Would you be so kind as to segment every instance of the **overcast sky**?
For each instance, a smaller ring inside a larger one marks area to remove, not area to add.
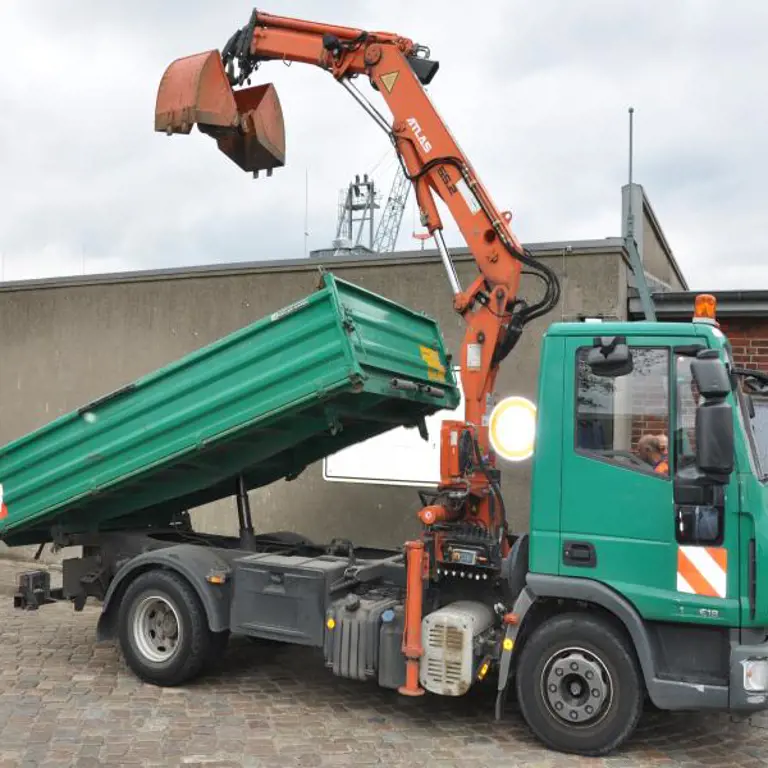
[[[762,0],[562,0],[457,2],[453,0],[341,0],[330,2],[271,0],[270,12],[400,33],[430,46],[441,67],[429,94],[499,206],[514,211],[514,230],[524,242],[602,238],[621,234],[620,188],[627,178],[627,106],[636,107],[636,181],[643,184],[681,267],[693,288],[768,288],[765,241],[768,176],[768,130],[764,80],[768,67],[768,4]],[[308,248],[328,247],[335,230],[338,192],[356,172],[372,171],[382,188],[388,188],[395,168],[386,138],[328,74],[310,67],[269,64],[258,75],[277,84],[287,124],[287,166],[268,179],[253,180],[220,154],[210,139],[198,133],[170,139],[152,131],[156,89],[166,65],[176,57],[222,46],[231,33],[248,21],[251,5],[233,0],[136,0],[106,3],[102,0],[4,0],[0,5],[0,250],[5,280],[305,255],[305,180],[308,176]],[[398,246],[415,248],[413,208],[409,203]],[[446,229],[450,245],[462,242],[456,228]]]

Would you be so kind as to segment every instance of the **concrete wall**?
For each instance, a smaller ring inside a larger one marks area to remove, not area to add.
[[[180,274],[140,275],[7,286],[0,289],[0,336],[2,348],[2,374],[0,378],[0,445],[14,439],[83,404],[165,364],[311,292],[317,284],[317,261],[188,271]],[[325,483],[318,463],[292,483],[280,482],[252,493],[255,525],[261,530],[299,530],[319,540],[341,535],[368,544],[396,545],[415,533],[418,499],[414,490]],[[563,246],[547,246],[536,249],[563,279],[563,303],[550,317],[531,326],[502,369],[498,382],[501,394],[519,393],[535,399],[540,339],[549,322],[582,314],[626,315],[626,270],[618,240],[606,240],[565,252]],[[405,258],[328,264],[334,274],[438,318],[450,350],[458,354],[464,323],[452,310],[450,291],[439,259],[427,254]],[[529,465],[505,468],[503,486],[507,508],[515,528],[527,527]],[[207,531],[234,532],[234,503],[224,502],[194,512],[196,526]],[[457,268],[464,286],[477,273],[473,261],[458,253]],[[522,295],[536,295],[539,285],[524,277]]]
[[[647,215],[643,217],[643,245],[642,256],[645,269],[653,275],[664,282],[675,292],[685,287],[682,283],[677,272],[670,263],[665,241],[661,232],[654,225],[654,220]]]
[[[635,238],[646,273],[662,283],[665,290],[677,291],[686,289],[687,285],[649,200],[640,184],[624,185],[622,192],[622,233],[627,234],[627,216],[631,197],[632,210],[635,223]]]

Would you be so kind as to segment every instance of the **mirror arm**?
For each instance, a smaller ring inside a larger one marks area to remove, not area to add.
[[[767,384],[768,384],[768,374],[757,370],[735,367],[731,369],[731,374],[741,377],[748,377],[757,379]]]

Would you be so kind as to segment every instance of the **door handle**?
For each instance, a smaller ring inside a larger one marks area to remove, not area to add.
[[[563,564],[578,567],[596,567],[597,563],[597,557],[594,545],[588,542],[580,541],[565,541],[563,547]]]

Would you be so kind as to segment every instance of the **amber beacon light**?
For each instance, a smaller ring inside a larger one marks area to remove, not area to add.
[[[694,306],[694,321],[716,323],[716,307],[717,303],[715,297],[709,294],[700,294],[696,296]]]

